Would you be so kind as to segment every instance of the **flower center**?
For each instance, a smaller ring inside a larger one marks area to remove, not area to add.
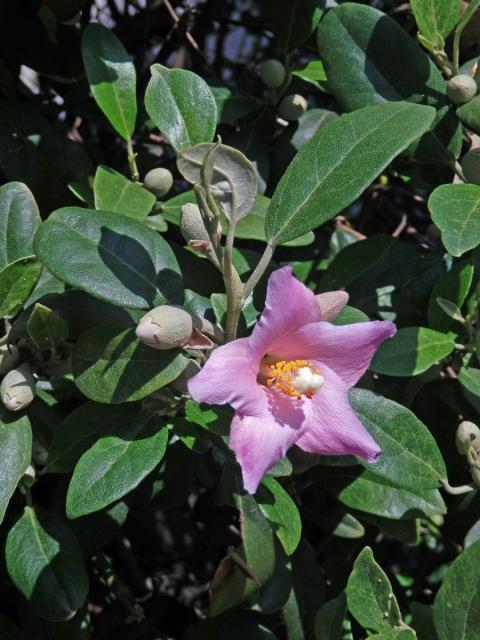
[[[268,386],[274,387],[286,395],[299,399],[304,395],[308,398],[312,398],[315,392],[319,390],[324,383],[324,379],[321,375],[319,370],[314,368],[313,363],[307,360],[279,361],[270,364],[268,355],[261,368],[261,374],[262,382]]]

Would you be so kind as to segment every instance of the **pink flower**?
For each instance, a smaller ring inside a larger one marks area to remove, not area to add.
[[[269,280],[265,308],[250,337],[236,340],[216,349],[200,372],[188,381],[189,391],[196,401],[212,404],[230,404],[236,411],[232,422],[229,445],[241,467],[245,491],[254,494],[264,474],[295,444],[305,451],[317,454],[332,455],[354,454],[374,463],[380,453],[380,448],[360,422],[349,405],[347,392],[365,372],[379,344],[396,332],[395,326],[389,321],[373,321],[336,327],[325,319],[332,320],[346,303],[348,296],[340,292],[316,296],[293,276],[290,266],[274,271]]]

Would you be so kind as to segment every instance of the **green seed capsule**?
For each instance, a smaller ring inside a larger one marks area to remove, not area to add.
[[[144,182],[144,187],[146,188],[159,198],[167,194],[170,190],[173,184],[173,175],[169,170],[162,168],[156,168],[151,170],[145,175]]]
[[[280,87],[285,82],[286,76],[286,70],[284,65],[279,61],[275,59],[270,59],[263,62],[260,69],[260,75],[263,82],[268,88],[275,89]]]
[[[470,101],[477,94],[477,84],[472,76],[465,74],[461,74],[453,77],[447,83],[447,95],[450,100],[456,104],[463,104]]]
[[[299,119],[306,111],[308,107],[308,104],[305,98],[299,94],[292,94],[284,97],[281,102],[279,108],[279,114],[282,119],[289,121],[294,121]]]
[[[24,364],[18,368],[12,370],[4,377],[0,386],[0,396],[3,403],[6,408],[11,411],[19,411],[27,407],[33,400],[35,396],[36,386],[35,380],[28,365]]]

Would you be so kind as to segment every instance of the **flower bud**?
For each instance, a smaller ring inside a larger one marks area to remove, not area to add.
[[[474,184],[480,184],[480,148],[476,148],[467,152],[464,156],[461,161],[461,165],[464,176],[467,181]]]
[[[299,119],[304,114],[308,107],[308,104],[305,98],[299,94],[292,94],[284,97],[281,102],[279,108],[279,114],[282,119],[289,121],[294,121]]]
[[[164,168],[157,168],[150,170],[145,176],[143,185],[156,196],[161,197],[167,194],[170,190],[173,184],[173,177],[171,172]]]
[[[20,359],[20,353],[15,345],[2,344],[0,347],[0,375],[5,375],[9,371],[15,367],[18,363]]]
[[[161,350],[166,350],[181,347],[185,345],[191,337],[194,328],[193,323],[193,316],[188,312],[179,306],[163,305],[153,309],[141,318],[136,329],[136,334],[140,341],[149,346]]]
[[[316,295],[316,300],[321,312],[321,320],[331,322],[333,322],[348,302],[349,296],[347,292],[343,291],[335,291],[331,292],[328,292]]]
[[[260,69],[260,75],[263,82],[268,88],[275,89],[280,87],[285,82],[286,76],[286,70],[283,64],[279,61],[275,59],[270,59],[263,62]]]
[[[447,83],[447,95],[450,100],[456,104],[463,104],[470,101],[477,94],[477,85],[473,77],[467,74],[460,74],[451,78]]]
[[[457,429],[455,441],[458,452],[463,455],[467,454],[468,450],[472,447],[477,451],[480,451],[480,430],[474,423],[467,421],[462,421]]]
[[[35,380],[28,365],[24,364],[18,368],[12,370],[4,377],[0,386],[0,394],[1,400],[6,408],[11,411],[18,411],[27,407],[33,400],[35,396],[36,386]]]
[[[191,203],[187,203],[181,207],[180,224],[181,232],[187,243],[193,240],[198,241],[204,241],[210,243],[210,238],[206,229],[204,221],[199,207],[195,204]]]

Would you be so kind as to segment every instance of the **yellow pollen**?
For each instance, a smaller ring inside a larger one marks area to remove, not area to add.
[[[308,398],[312,398],[317,389],[308,389],[302,392],[298,391],[298,381],[299,371],[306,368],[314,375],[318,378],[320,375],[320,371],[313,368],[314,366],[312,362],[305,360],[299,360],[287,361],[283,360],[266,366],[264,370],[266,378],[266,384],[277,389],[288,396],[299,399],[304,395]]]

